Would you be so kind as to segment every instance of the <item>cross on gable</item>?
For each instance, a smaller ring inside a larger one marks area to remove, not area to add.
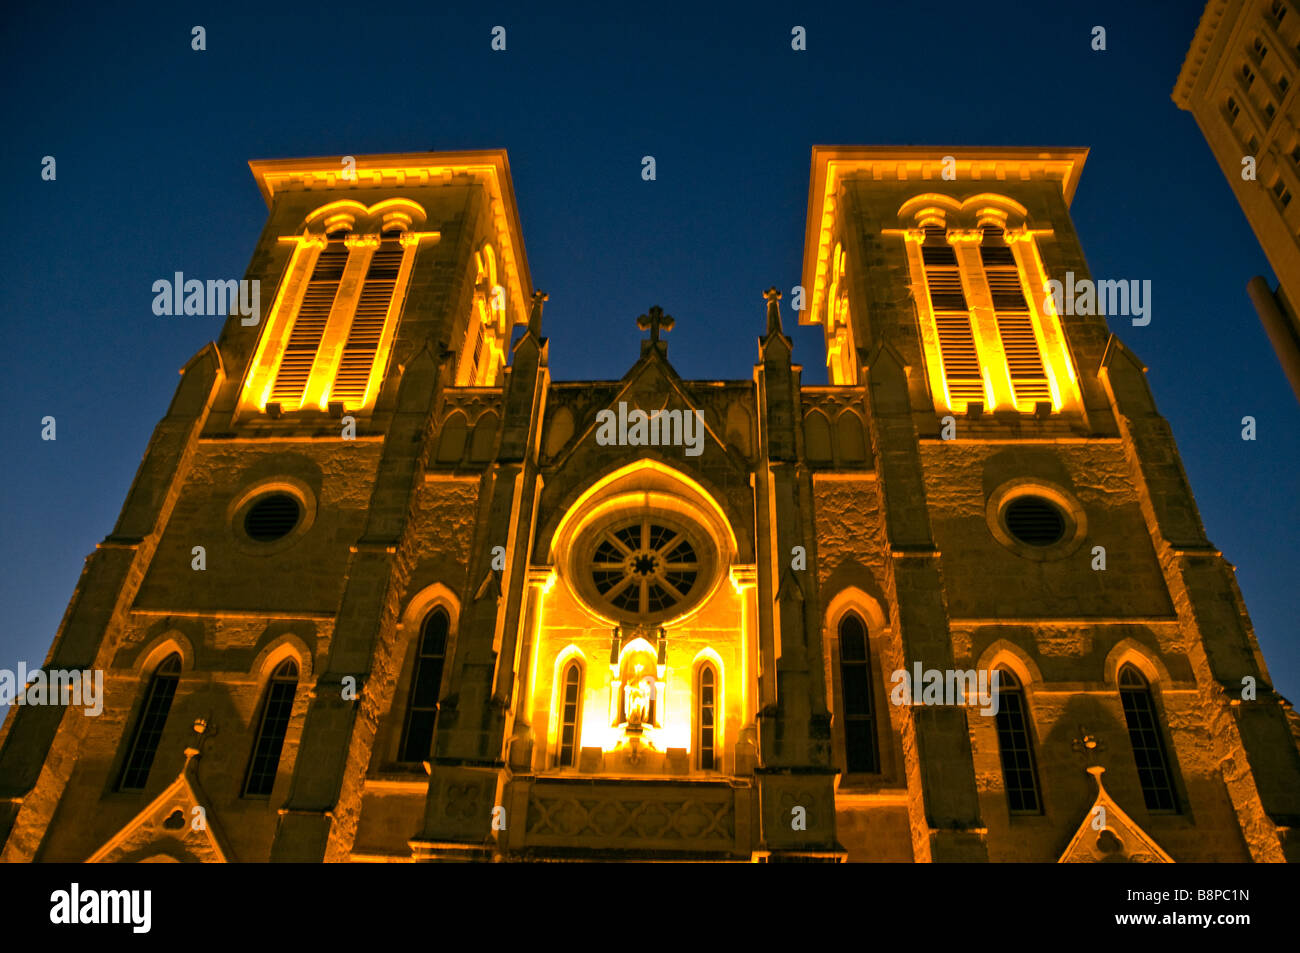
[[[649,330],[651,334],[650,341],[656,343],[660,341],[660,334],[661,330],[665,333],[671,331],[675,323],[672,316],[664,314],[663,309],[658,306],[652,306],[647,313],[638,317],[637,324],[640,330]]]

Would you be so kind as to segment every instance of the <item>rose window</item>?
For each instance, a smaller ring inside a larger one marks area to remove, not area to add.
[[[598,593],[618,610],[643,615],[657,613],[671,608],[686,600],[697,582],[701,567],[695,547],[682,531],[669,527],[651,517],[609,528],[599,533],[591,561],[592,580]]]

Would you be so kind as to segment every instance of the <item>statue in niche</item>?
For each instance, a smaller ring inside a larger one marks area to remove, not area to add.
[[[651,706],[654,698],[655,680],[653,673],[647,673],[643,662],[638,661],[633,664],[630,678],[624,685],[624,708],[626,721],[630,728],[638,728],[651,720]]]
[[[624,647],[620,664],[619,678],[621,693],[619,709],[619,723],[625,725],[629,732],[637,733],[657,725],[657,660],[653,648],[643,640],[639,639]]]

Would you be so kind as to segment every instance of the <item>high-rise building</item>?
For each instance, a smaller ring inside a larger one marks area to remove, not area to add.
[[[756,361],[750,380],[683,380],[669,361],[670,314],[647,307],[639,353],[585,381],[555,381],[503,151],[252,162],[270,213],[246,276],[268,290],[260,321],[237,316],[188,363],[114,528],[90,557],[47,659],[47,679],[86,669],[106,675],[102,714],[28,695],[6,720],[0,751],[0,841],[5,861],[363,861],[552,859],[951,861],[1281,861],[1298,855],[1289,830],[1300,813],[1300,757],[1228,563],[1206,537],[1168,426],[1156,410],[1141,363],[1095,315],[1045,293],[1050,280],[1089,281],[1068,209],[1087,153],[1079,148],[814,148],[802,284],[790,293],[801,320],[824,328],[829,384],[803,385],[776,288],[755,303]]]
[[[1200,21],[1171,97],[1180,108],[1191,112],[1224,173],[1280,284],[1274,290],[1262,275],[1249,280],[1249,294],[1294,391],[1300,399],[1300,320],[1295,309],[1300,302],[1300,202],[1293,201],[1300,193],[1300,107],[1294,88],[1300,78],[1300,11],[1291,0],[1210,0]]]

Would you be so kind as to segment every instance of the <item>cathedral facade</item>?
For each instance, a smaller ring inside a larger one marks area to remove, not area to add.
[[[533,287],[504,151],[252,162],[270,214],[245,278],[261,283],[264,314],[229,317],[220,338],[189,360],[113,530],[89,557],[44,668],[105,673],[103,712],[45,703],[14,706],[0,740],[0,842],[4,861],[444,861],[448,860],[1285,861],[1300,855],[1290,829],[1300,814],[1300,764],[1287,702],[1273,691],[1230,565],[1207,539],[1167,423],[1156,411],[1140,360],[1095,316],[1050,282],[1089,280],[1069,212],[1085,149],[814,148],[802,285],[754,299],[755,365],[750,380],[682,380],[669,360],[670,314],[648,306],[639,353],[598,380],[552,381],[541,294]],[[805,386],[783,325],[796,318],[824,329],[829,385]]]

